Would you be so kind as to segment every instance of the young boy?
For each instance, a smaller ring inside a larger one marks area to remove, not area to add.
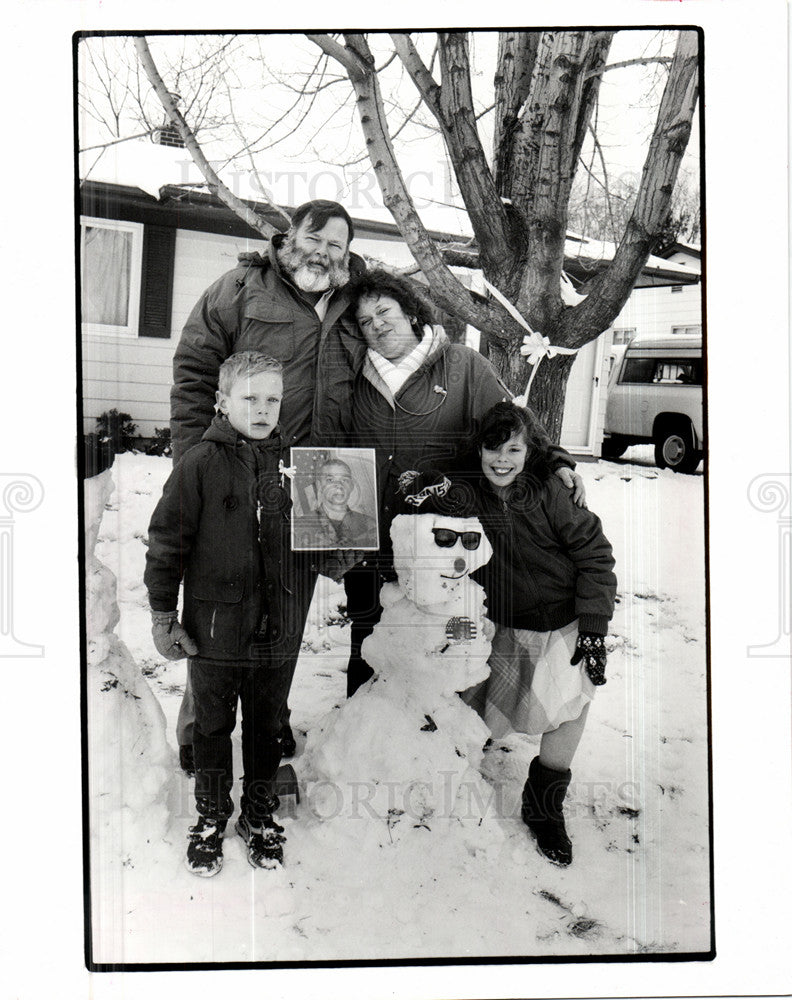
[[[278,737],[291,676],[278,656],[286,614],[280,597],[295,569],[289,553],[289,498],[279,481],[280,437],[277,429],[283,389],[281,362],[257,352],[240,352],[229,357],[219,369],[218,412],[199,444],[190,449],[175,466],[151,519],[145,576],[153,620],[152,634],[158,651],[171,660],[189,655],[196,713],[193,742],[196,768],[195,789],[198,823],[191,828],[185,866],[195,875],[214,876],[222,867],[222,837],[233,808],[230,794],[233,782],[231,735],[235,727],[237,699],[242,705],[243,784],[240,815],[235,828],[245,842],[252,867],[272,868],[283,861],[283,828],[272,819],[278,803],[273,784],[282,753]],[[177,619],[178,590],[184,580],[182,624]]]

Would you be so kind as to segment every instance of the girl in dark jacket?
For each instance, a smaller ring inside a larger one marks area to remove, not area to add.
[[[612,549],[595,514],[577,505],[551,468],[553,445],[532,412],[507,401],[496,405],[484,416],[476,439],[481,473],[476,478],[479,515],[494,549],[491,561],[476,574],[488,593],[488,616],[496,625],[488,679],[465,696],[497,737],[513,731],[542,735],[539,755],[532,761],[523,794],[522,815],[543,854],[559,865],[571,864],[572,848],[564,824],[562,805],[571,777],[570,764],[581,738],[594,688],[605,683],[606,654],[604,640],[613,613],[616,582]]]

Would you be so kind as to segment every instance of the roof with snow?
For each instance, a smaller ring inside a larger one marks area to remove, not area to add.
[[[155,194],[140,187],[87,179],[80,187],[82,214],[93,217],[141,222],[145,224],[172,226],[181,229],[260,239],[261,235],[236,215],[213,193],[196,189],[195,185],[169,184],[161,186]],[[614,257],[616,244],[591,239],[574,233],[567,233],[564,269],[578,286],[589,280],[606,267]],[[695,283],[700,280],[700,268],[650,255],[637,282],[636,287]],[[353,217],[357,237],[383,240],[404,241],[400,231],[393,222]],[[450,244],[475,258],[476,245],[472,238],[440,230],[428,230],[429,236],[440,244]],[[282,221],[267,204],[249,199],[240,199],[277,229],[282,229]],[[290,215],[297,206],[280,206]]]

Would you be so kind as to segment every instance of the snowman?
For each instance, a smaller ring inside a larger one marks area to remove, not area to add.
[[[327,804],[319,803],[318,813],[365,815],[386,825],[390,841],[421,830],[436,830],[446,824],[463,825],[480,836],[484,813],[490,812],[491,790],[479,774],[483,746],[490,734],[486,724],[458,695],[488,677],[491,625],[485,616],[484,589],[469,577],[493,555],[491,547],[464,489],[438,474],[409,473],[400,480],[406,512],[395,517],[390,530],[397,582],[383,584],[381,592],[382,617],[362,646],[363,655],[376,674],[349,700],[326,715],[310,734],[303,760],[304,775],[326,789]]]

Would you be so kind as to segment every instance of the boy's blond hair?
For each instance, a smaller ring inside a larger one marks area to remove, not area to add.
[[[218,391],[224,395],[228,395],[237,381],[242,378],[249,378],[264,372],[274,372],[282,375],[284,365],[276,359],[261,352],[253,351],[242,351],[229,356],[220,366],[218,380]]]

